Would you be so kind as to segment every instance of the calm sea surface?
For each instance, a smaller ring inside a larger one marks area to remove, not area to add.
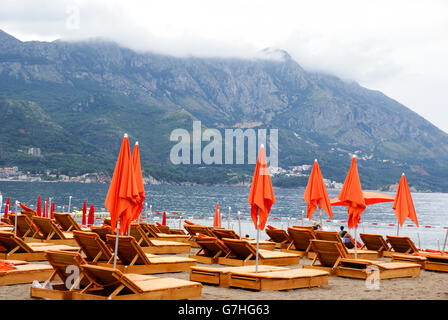
[[[244,235],[256,236],[256,232],[250,216],[250,207],[247,201],[249,191],[249,187],[207,186],[175,186],[160,185],[156,186],[145,186],[148,207],[152,204],[152,214],[147,217],[152,221],[160,221],[162,216],[155,211],[166,211],[168,215],[168,226],[179,227],[181,221],[179,216],[206,225],[212,225],[216,203],[219,203],[223,217],[222,222],[223,227],[230,227]],[[104,201],[107,193],[108,185],[102,184],[21,182],[12,182],[0,181],[0,191],[3,195],[3,201],[2,214],[7,197],[11,198],[12,203],[17,200],[35,208],[37,196],[41,195],[42,199],[52,197],[56,205],[56,211],[65,212],[67,208],[70,196],[72,196],[71,209],[76,210],[83,206],[83,201],[87,200],[88,205],[93,204],[98,211],[104,211]],[[420,227],[418,228],[408,219],[399,231],[399,235],[408,236],[420,247],[437,249],[443,246],[448,225],[448,194],[442,193],[412,193],[413,199]],[[273,188],[277,202],[273,205],[267,224],[283,228],[294,225],[312,225],[312,220],[302,219],[302,210],[306,210],[306,203],[302,200],[304,188],[290,189]],[[375,233],[397,235],[396,219],[392,207],[392,203],[369,205],[362,215],[361,223],[358,228],[358,232]],[[323,227],[327,230],[338,230],[340,225],[347,226],[347,208],[334,205],[333,209],[334,215],[333,220],[329,221],[328,215],[322,211]],[[339,194],[339,190],[327,190],[331,199]],[[319,214],[316,210],[312,218],[319,222]],[[241,211],[241,222],[237,223],[237,211]],[[260,231],[260,239],[267,239],[265,232]],[[230,224],[228,219],[229,207],[231,207],[230,216]],[[171,213],[173,212],[182,213],[182,215]],[[394,196],[394,193],[386,193]],[[98,218],[96,222],[101,223]]]

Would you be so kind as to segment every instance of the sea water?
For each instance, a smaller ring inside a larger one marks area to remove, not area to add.
[[[212,225],[216,206],[219,202],[222,218],[222,227],[230,227],[243,236],[256,237],[256,229],[250,217],[250,207],[248,203],[249,187],[219,186],[183,186],[161,185],[145,185],[147,210],[141,214],[144,219],[153,222],[161,222],[163,210],[167,213],[167,224],[174,228],[182,227],[184,219],[206,225]],[[43,199],[53,198],[57,212],[64,212],[68,211],[69,196],[71,196],[71,211],[80,210],[85,199],[89,208],[92,203],[97,212],[105,212],[104,203],[108,187],[104,184],[24,182],[0,181],[0,190],[3,195],[2,215],[7,196],[11,198],[12,210],[16,199],[35,209],[38,195]],[[448,193],[412,193],[419,224],[418,229],[409,218],[398,231],[400,236],[409,236],[418,247],[437,249],[442,248],[448,228]],[[267,224],[283,229],[295,225],[310,225],[314,222],[320,223],[319,211],[315,211],[311,220],[306,218],[306,203],[303,199],[304,188],[274,188],[276,202],[272,207]],[[371,205],[363,212],[357,232],[374,233],[385,235],[397,235],[397,222],[391,202]],[[342,206],[333,206],[333,219],[329,218],[326,212],[322,211],[322,224],[324,230],[338,230],[341,225],[347,229],[347,209]],[[339,190],[328,189],[329,197],[333,198],[339,194]],[[260,230],[260,240],[267,239],[265,231]],[[103,219],[96,219],[95,223],[100,224]],[[354,236],[356,230],[347,230]],[[385,192],[394,197],[395,193]],[[238,221],[238,210],[241,214]]]

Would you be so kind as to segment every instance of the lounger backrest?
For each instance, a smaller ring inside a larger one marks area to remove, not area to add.
[[[293,243],[296,250],[302,251],[306,251],[309,245],[310,245],[310,241],[316,239],[315,236],[314,232],[312,230],[293,227],[289,227],[288,232],[289,236]]]
[[[256,249],[246,240],[233,239],[223,238],[222,241],[231,251],[235,256],[241,259],[246,259],[249,255],[253,254],[255,258],[256,253]]]
[[[405,253],[409,253],[418,252],[418,249],[413,242],[409,237],[401,236],[393,236],[387,235],[386,237],[393,250],[396,252]]]
[[[26,234],[28,235],[26,236],[32,236],[38,229],[37,227],[28,216],[24,215],[18,215],[17,218],[17,236],[22,237]],[[11,214],[9,218],[12,223],[12,225],[15,225],[15,215]]]
[[[205,252],[203,253],[207,256],[211,257],[215,256],[220,250],[222,252],[221,256],[223,256],[229,252],[230,250],[220,239],[209,237],[206,237],[202,238],[197,238],[196,242]]]
[[[82,230],[78,223],[73,218],[70,213],[58,213],[54,212],[54,217],[57,223],[61,226],[62,230],[67,231],[72,231],[76,230],[80,231]]]
[[[360,237],[365,246],[368,250],[372,250],[376,251],[383,250],[387,250],[390,248],[389,247],[382,235],[378,234],[372,234],[360,233]]]
[[[108,246],[103,242],[98,234],[93,232],[73,231],[73,236],[75,240],[85,255],[88,261],[93,261],[96,257],[96,261],[107,261],[113,256]],[[102,253],[99,259],[97,257],[100,252]]]
[[[111,225],[111,219],[110,218],[106,218],[103,220],[103,224],[106,225],[112,226]]]
[[[170,232],[170,228],[167,226],[161,225],[157,225],[156,228],[158,229],[159,233],[165,233],[169,234]]]
[[[80,253],[76,252],[60,251],[54,251],[50,250],[45,253],[46,258],[60,278],[65,284],[67,280],[73,274],[74,270],[68,267],[74,266],[79,268],[83,265],[88,263],[83,259]],[[85,278],[81,280],[81,285],[84,286],[88,285],[88,281]]]
[[[312,231],[314,231],[314,227],[312,226],[302,226],[296,225],[298,226],[291,226],[294,228],[306,229]]]
[[[22,209],[21,214],[25,215],[29,218],[32,219],[33,216],[36,216],[36,213],[29,211],[23,210]]]
[[[153,224],[149,223],[146,223],[145,226],[146,226],[146,230],[149,234],[149,236],[154,237],[158,237],[158,235],[156,234],[160,233],[160,232],[157,227]]]
[[[146,255],[136,241],[134,237],[130,236],[119,236],[119,240],[117,254],[118,257],[123,264],[124,265],[130,265],[136,256],[138,257],[134,264],[137,265],[141,265],[150,264],[150,262]],[[107,235],[107,243],[115,253],[115,247],[116,235]]]
[[[290,239],[287,232],[285,230],[281,229],[272,229],[266,228],[265,230],[267,235],[269,236],[271,240],[277,243],[281,243],[286,241],[290,241]]]
[[[140,225],[137,223],[131,223],[130,227],[130,231],[129,235],[135,238],[138,243],[139,243],[141,247],[146,247],[151,245],[150,241]]]
[[[316,240],[312,240],[311,243],[313,250],[316,254],[318,259],[323,266],[329,267],[333,267],[336,262],[339,258],[346,258],[347,256],[343,249],[343,245],[336,241]]]
[[[122,285],[124,285],[128,291],[136,293],[141,293],[143,292],[135,283],[125,276],[122,272],[117,269],[110,268],[91,265],[82,265],[81,269],[84,275],[93,283],[98,286],[108,288],[111,292],[115,289]]]
[[[316,239],[318,240],[335,241],[341,244],[346,254],[348,255],[348,251],[346,245],[343,243],[341,238],[338,232],[336,231],[331,231],[317,230],[315,231]]]
[[[17,253],[32,253],[33,251],[22,239],[14,235],[14,233],[8,232],[0,232],[0,246],[4,247],[7,251],[8,252],[9,252],[18,246],[20,247],[19,249],[14,252]]]
[[[107,234],[112,234],[112,230],[110,226],[104,225],[106,226],[92,226],[90,227],[91,231],[98,234],[103,242],[106,242],[107,240],[106,238]]]
[[[53,231],[54,233],[51,239],[66,239],[63,233],[62,232],[54,222],[54,221],[49,218],[43,217],[33,217],[32,221],[35,223],[39,230],[43,235],[46,239]]]
[[[213,231],[214,234],[220,239],[226,238],[231,239],[240,239],[239,235],[233,230],[229,229],[218,228],[214,228]]]

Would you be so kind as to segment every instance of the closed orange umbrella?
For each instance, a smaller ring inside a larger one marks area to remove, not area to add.
[[[94,205],[92,204],[89,210],[88,217],[88,223],[87,221],[88,226],[92,226],[94,223]]]
[[[37,200],[36,212],[37,216],[39,216],[40,218],[41,214],[41,197],[39,194]]]
[[[86,225],[86,221],[87,207],[87,202],[88,201],[84,200],[82,211],[82,225],[84,226]]]
[[[213,227],[219,227],[220,229],[221,225],[221,216],[219,206],[219,204],[217,203],[215,211],[214,221],[213,223]]]
[[[55,204],[53,201],[51,204],[50,211],[50,215],[51,219],[54,219],[55,205]]]
[[[406,218],[408,217],[415,223],[417,227],[419,226],[412,198],[406,178],[404,172],[401,177],[395,198],[392,208],[395,210],[395,214],[399,223],[399,226],[402,226]]]
[[[344,182],[344,184],[338,197],[340,201],[344,202],[348,209],[348,228],[357,228],[361,215],[365,209],[366,205],[362,190],[357,167],[356,157],[353,157],[349,171]]]
[[[137,185],[139,197],[139,199],[136,206],[132,216],[132,221],[137,219],[143,208],[143,203],[146,198],[145,197],[145,193],[142,173],[141,166],[140,157],[139,144],[137,141],[134,146],[133,152],[132,155],[132,159],[134,170],[135,177]]]
[[[311,219],[313,213],[319,206],[319,214],[321,208],[328,214],[331,219],[333,218],[333,214],[329,197],[324,183],[322,174],[319,166],[317,160],[315,160],[304,194],[303,198],[307,203],[307,218]],[[320,213],[321,222],[322,224],[322,218]]]
[[[133,209],[136,204],[139,197],[137,184],[135,178],[131,155],[129,142],[127,134],[125,133],[114,171],[113,177],[110,184],[105,202],[105,206],[110,213],[112,232],[114,232],[118,221],[119,221],[121,226],[119,229],[118,233],[123,234],[128,228]]]
[[[164,210],[162,220],[162,225],[165,226],[166,226],[166,213]]]

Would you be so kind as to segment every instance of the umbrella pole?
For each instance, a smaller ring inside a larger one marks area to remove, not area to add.
[[[355,259],[357,259],[357,226],[355,229]]]
[[[397,237],[399,234],[399,223],[397,223]]]
[[[240,239],[241,237],[241,224],[240,215],[240,211],[238,211],[238,221],[239,233]]]
[[[231,211],[231,207],[229,205],[228,218],[228,229],[230,229],[231,213],[230,215]]]
[[[118,217],[117,221],[116,230],[116,239],[115,243],[114,256],[113,265],[114,269],[116,268],[117,260],[117,251],[119,239],[119,234],[120,222]]]
[[[18,216],[17,208],[18,202],[16,199],[15,206],[15,226],[14,228],[15,232],[16,237],[17,235],[17,214]]]
[[[417,234],[419,246],[419,249],[421,249],[420,238],[418,231]]]
[[[443,256],[444,254],[445,249],[448,235],[448,228],[446,233],[444,242],[441,255]]]
[[[71,207],[71,202],[72,196],[69,196],[68,212],[69,213],[70,213]]]
[[[302,210],[302,227],[304,224],[304,210]]]
[[[148,222],[149,224],[151,222],[152,210],[152,205],[150,205],[149,215]]]
[[[259,246],[259,232],[260,224],[259,219],[259,210],[257,207],[257,237],[256,254],[256,267],[255,272],[258,272],[258,264]]]
[[[322,222],[322,218],[321,209],[319,205],[319,209],[320,223],[321,228],[323,226]]]

